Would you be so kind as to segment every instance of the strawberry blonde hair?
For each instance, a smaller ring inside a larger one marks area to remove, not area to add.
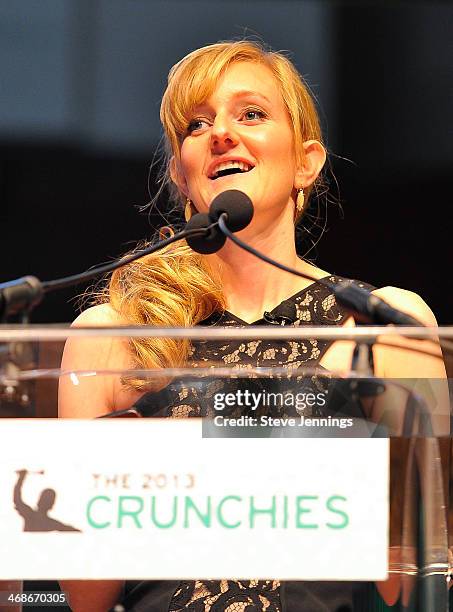
[[[261,64],[270,69],[276,79],[292,125],[297,164],[302,162],[304,157],[303,142],[314,139],[322,142],[322,135],[318,114],[314,103],[313,96],[290,60],[280,53],[266,50],[263,46],[253,41],[241,40],[241,41],[217,43],[193,51],[173,66],[168,75],[168,85],[162,100],[160,115],[165,134],[167,163],[166,168],[166,183],[171,185],[174,196],[176,188],[171,181],[169,173],[171,156],[179,160],[182,141],[186,133],[193,109],[200,105],[212,95],[220,79],[232,63],[247,62]],[[317,181],[323,182],[320,176],[315,183],[305,189],[306,200]],[[179,194],[181,200],[185,200],[184,194]]]
[[[277,81],[293,128],[294,144],[298,163],[304,157],[303,142],[312,139],[322,141],[320,123],[312,95],[290,60],[280,53],[266,50],[261,44],[252,41],[242,40],[213,44],[193,51],[173,66],[169,73],[167,88],[163,96],[160,114],[165,136],[166,162],[163,184],[169,186],[171,197],[183,203],[185,198],[170,180],[170,164],[173,156],[179,161],[182,142],[194,108],[205,101],[214,91],[218,82],[232,63],[249,62],[264,65],[269,68]],[[184,241],[152,255],[140,259],[113,273],[107,291],[108,300],[124,321],[134,325],[175,326],[192,326],[205,319],[215,311],[225,309],[225,303],[219,279],[212,278],[200,255],[192,251]],[[133,338],[130,342],[136,365],[141,368],[177,367],[187,362],[190,346],[188,342],[165,339]],[[133,380],[130,384],[136,388],[144,388],[144,384]],[[306,200],[317,181],[305,189]]]

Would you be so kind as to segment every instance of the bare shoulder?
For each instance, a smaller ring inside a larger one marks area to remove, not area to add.
[[[400,336],[384,337],[380,340],[393,346],[376,345],[377,364],[380,375],[391,377],[428,378],[445,377],[445,367],[441,357],[440,347],[436,342],[410,339]],[[420,295],[410,291],[390,286],[377,290],[372,293],[387,302],[391,306],[419,320],[421,324],[431,327],[438,325],[432,311]]]
[[[126,323],[112,306],[108,303],[103,303],[91,307],[85,310],[76,318],[72,324],[73,327],[96,326],[108,326],[123,325]]]
[[[431,424],[436,435],[448,435],[450,428],[448,386],[442,382],[446,377],[445,367],[439,344],[436,340],[421,340],[399,336],[386,337],[383,333],[373,350],[375,358],[376,372],[378,376],[399,379],[408,387],[417,386],[417,393],[423,396],[431,415]],[[394,307],[412,316],[428,327],[436,327],[437,323],[434,314],[424,300],[417,293],[393,287],[386,287],[373,293]]]
[[[125,389],[121,382],[121,375],[108,372],[123,372],[135,367],[127,338],[98,335],[92,332],[85,337],[69,337],[65,345],[61,366],[62,371],[59,388],[59,414],[64,417],[91,418],[130,406],[138,395],[132,391]],[[120,326],[127,324],[110,304],[100,304],[87,309],[78,316],[71,327],[84,328],[96,328]]]
[[[434,314],[430,308],[420,295],[414,292],[391,286],[387,286],[373,291],[373,294],[382,299],[395,308],[418,319],[421,323],[427,326],[436,326],[437,324]]]
[[[69,338],[66,344],[63,361],[64,365],[76,365],[85,369],[102,369],[126,367],[130,364],[131,360],[126,340],[122,338],[109,337],[108,335],[97,336],[92,333],[85,338],[75,337]],[[127,324],[110,304],[106,303],[91,307],[81,313],[72,323],[72,327],[92,327],[96,328],[122,326]]]

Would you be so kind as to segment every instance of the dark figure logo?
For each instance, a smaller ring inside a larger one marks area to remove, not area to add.
[[[48,513],[54,505],[56,497],[56,492],[50,488],[43,490],[38,500],[36,509],[32,508],[23,501],[21,496],[23,483],[27,475],[33,473],[43,475],[45,471],[35,472],[29,472],[26,470],[17,470],[18,479],[14,489],[14,496],[13,496],[15,508],[24,520],[24,531],[33,532],[62,531],[69,531],[80,532],[80,530],[65,524],[48,516]]]

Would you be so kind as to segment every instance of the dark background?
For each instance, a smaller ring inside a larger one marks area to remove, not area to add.
[[[332,184],[331,199],[340,199],[343,213],[337,203],[328,203],[328,229],[317,248],[317,264],[330,272],[361,279],[377,286],[394,285],[421,293],[443,325],[452,322],[450,201],[451,197],[451,79],[446,78],[453,59],[448,25],[453,19],[453,4],[434,2],[335,2],[284,0],[223,0],[34,0],[11,2],[0,0],[0,227],[0,282],[30,273],[46,280],[85,269],[122,253],[139,240],[150,236],[160,219],[137,210],[149,201],[148,170],[160,137],[158,109],[169,68],[191,49],[224,39],[258,35],[275,49],[287,49],[317,97],[338,189]],[[72,320],[77,313],[74,297],[83,291],[83,286],[51,295],[34,311],[33,322],[63,322]],[[155,194],[156,165],[150,173],[150,193]]]
[[[359,1],[355,2],[272,0],[0,0],[0,282],[31,273],[45,280],[80,271],[119,254],[152,233],[160,219],[137,212],[155,192],[156,167],[151,171],[148,192],[148,170],[160,137],[158,111],[168,69],[190,50],[219,40],[243,36],[259,36],[275,49],[287,49],[316,95],[339,191],[332,185],[331,198],[342,204],[328,203],[328,228],[317,249],[317,264],[334,273],[362,279],[376,286],[394,285],[421,293],[444,325],[452,322],[450,206],[452,202],[451,93],[451,29],[453,6],[447,2]],[[77,315],[75,296],[83,291],[82,287],[50,295],[34,312],[33,322],[67,322]],[[26,589],[57,588],[53,583],[27,582]]]

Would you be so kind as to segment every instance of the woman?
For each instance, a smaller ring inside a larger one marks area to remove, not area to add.
[[[215,196],[228,189],[240,189],[252,199],[255,213],[251,224],[239,234],[241,238],[265,254],[314,278],[329,277],[328,273],[297,257],[293,227],[303,215],[312,191],[319,185],[326,156],[316,112],[310,93],[290,61],[280,54],[268,52],[255,43],[244,41],[212,45],[192,52],[172,68],[160,111],[169,149],[168,174],[188,217],[195,211],[206,212]],[[267,323],[262,313],[274,314],[282,303],[294,306],[297,324],[355,325],[351,317],[338,306],[326,288],[315,282],[279,271],[228,242],[218,253],[200,257],[183,244],[139,261],[112,275],[108,300],[81,313],[74,326],[138,324],[167,325],[225,324],[242,326]],[[65,349],[63,369],[123,369],[177,365],[194,358],[189,347],[167,341],[132,340],[130,344],[118,339],[92,344],[88,341],[69,341]],[[112,377],[99,382],[92,379],[76,387],[63,380],[60,389],[60,414],[64,417],[91,418],[131,406],[142,398],[146,389],[140,381],[123,381]],[[227,590],[239,592],[239,598],[229,600],[255,602],[253,610],[269,605],[268,610],[281,610],[279,582],[269,581],[264,585],[229,583],[185,583],[173,590],[162,609],[183,609],[194,601],[207,610]],[[260,351],[237,348],[220,356],[227,362],[245,360],[257,364],[260,359],[272,365],[288,364],[288,350],[292,351],[292,368],[307,363],[333,370],[347,369],[352,360],[353,344],[343,340],[331,344],[302,346],[293,343],[282,350]],[[403,338],[392,347],[376,347],[373,352],[377,376],[411,377],[418,367],[425,376],[439,377],[443,372],[439,360],[412,353],[410,362],[405,357]],[[70,593],[73,610],[106,610],[118,600],[123,585],[118,582],[94,582],[63,583],[63,587]],[[428,325],[435,323],[433,315],[421,298],[409,292],[389,287],[375,291],[376,295]],[[189,401],[181,406],[167,409],[166,415],[198,414]],[[336,277],[330,277],[333,282],[342,282]]]

